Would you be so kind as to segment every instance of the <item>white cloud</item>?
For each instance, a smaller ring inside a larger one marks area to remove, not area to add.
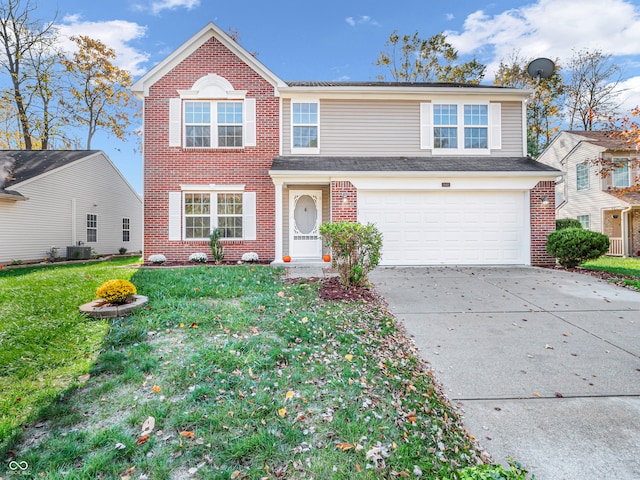
[[[200,0],[155,0],[151,2],[149,7],[151,12],[155,15],[157,15],[165,10],[175,10],[180,8],[184,8],[190,10],[199,6],[200,4]],[[136,9],[139,10],[146,10],[141,6],[137,4]]]
[[[61,46],[64,51],[72,53],[75,49],[75,44],[68,38],[72,36],[84,35],[99,40],[116,52],[116,59],[114,63],[121,68],[126,69],[134,76],[144,73],[146,69],[142,66],[149,58],[149,54],[139,50],[130,45],[131,41],[144,37],[146,31],[146,27],[135,23],[123,20],[113,20],[97,22],[85,21],[78,15],[69,15],[64,17],[58,26],[58,30],[62,38]]]
[[[634,108],[640,105],[640,76],[635,76],[620,83],[618,86],[622,91],[620,95],[621,107],[621,113],[627,114]]]
[[[345,20],[349,25],[353,27],[357,25],[368,25],[379,26],[379,23],[377,21],[366,15],[363,15],[358,17],[347,17]]]
[[[627,0],[609,0],[605,3],[601,0],[538,0],[537,2],[518,8],[510,9],[495,15],[488,15],[481,9],[469,15],[464,23],[462,32],[447,31],[447,38],[458,50],[460,54],[475,54],[482,58],[489,56],[493,57],[494,63],[489,65],[493,68],[500,58],[508,58],[514,49],[519,50],[522,57],[547,57],[553,59],[557,58],[565,62],[572,56],[573,51],[582,49],[599,50],[606,54],[617,55],[640,55],[640,44],[637,33],[640,29],[640,8]]]
[[[454,20],[455,17],[453,13],[447,13],[446,12],[445,17],[447,21],[451,21]]]

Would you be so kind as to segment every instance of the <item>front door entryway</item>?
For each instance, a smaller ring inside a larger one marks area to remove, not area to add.
[[[290,256],[293,258],[320,258],[322,254],[322,240],[319,232],[322,216],[322,191],[318,190],[290,190],[290,197],[289,208],[290,216],[289,221],[290,229]]]

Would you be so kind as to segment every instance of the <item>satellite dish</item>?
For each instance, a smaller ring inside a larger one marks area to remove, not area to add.
[[[527,70],[528,74],[532,77],[537,79],[538,81],[542,78],[548,78],[554,73],[555,65],[553,61],[547,58],[537,58],[529,63]]]

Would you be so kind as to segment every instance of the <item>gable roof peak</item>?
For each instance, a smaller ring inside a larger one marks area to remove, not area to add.
[[[200,30],[164,59],[152,68],[132,85],[131,90],[138,98],[143,98],[148,95],[151,86],[210,39],[215,38],[276,88],[283,87],[287,84],[272,72],[253,55],[212,22],[209,22]]]

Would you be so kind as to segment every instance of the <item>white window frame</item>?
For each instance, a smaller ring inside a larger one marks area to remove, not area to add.
[[[320,103],[318,99],[292,99],[290,103],[290,116],[291,126],[290,130],[291,142],[291,154],[318,154],[320,151]],[[306,127],[316,127],[316,147],[297,147],[294,145],[295,139],[295,135],[294,133],[296,128],[303,128]],[[294,123],[294,109],[296,105],[301,105],[303,104],[316,105],[316,123]]]
[[[86,243],[97,243],[98,239],[98,215],[94,213],[86,213]],[[90,232],[93,232],[95,238],[91,240],[89,238]]]
[[[215,149],[219,148],[230,149],[240,149],[244,148],[244,133],[245,129],[244,124],[245,116],[244,109],[244,102],[236,100],[209,100],[193,99],[183,101],[183,110],[182,114],[183,124],[183,128],[184,148],[191,149]],[[242,118],[240,123],[235,122],[231,123],[224,122],[220,122],[218,116],[219,112],[218,105],[223,104],[236,104],[241,106]],[[187,105],[193,103],[208,104],[209,108],[209,122],[195,122],[187,123],[186,114],[187,116]],[[187,145],[187,129],[192,126],[200,126],[209,128],[209,145],[195,146],[197,145]],[[241,141],[241,145],[220,145],[219,127],[226,127],[229,126],[242,128]]]
[[[579,215],[575,218],[582,224],[583,229],[590,229],[590,215]]]
[[[590,187],[590,178],[589,180],[590,170],[588,162],[583,162],[576,165],[576,191],[588,190]],[[581,178],[582,180],[583,183],[581,183]]]
[[[122,241],[125,242],[130,242],[131,235],[130,230],[131,232],[131,221],[129,217],[123,217],[122,222]]]
[[[611,173],[611,183],[614,188],[626,188],[631,186],[631,167],[630,163],[627,158],[612,158],[613,165],[623,163],[627,164],[614,168]],[[623,171],[621,170],[626,169],[626,185],[616,185],[616,176],[618,171]]]
[[[224,216],[230,217],[237,216],[242,216],[242,237],[222,237],[222,241],[250,241],[256,239],[256,192],[247,192],[244,185],[180,185],[181,192],[170,192],[169,199],[169,240],[198,241],[208,241],[210,237],[192,238],[187,238],[186,194],[200,194],[209,196],[209,213],[201,216],[209,217],[209,232],[218,227],[218,219]],[[242,214],[218,214],[218,195],[231,194],[240,195],[242,199]]]
[[[501,104],[484,101],[474,101],[470,100],[464,101],[443,99],[429,103],[421,103],[421,135],[420,148],[425,149],[431,149],[434,155],[489,155],[492,149],[501,149]],[[465,128],[486,128],[486,134],[487,148],[465,148]],[[456,128],[456,148],[435,148],[435,128]],[[486,106],[487,122],[481,125],[465,124],[465,106]],[[436,125],[435,121],[437,106],[442,105],[456,105],[456,124],[446,124]]]

